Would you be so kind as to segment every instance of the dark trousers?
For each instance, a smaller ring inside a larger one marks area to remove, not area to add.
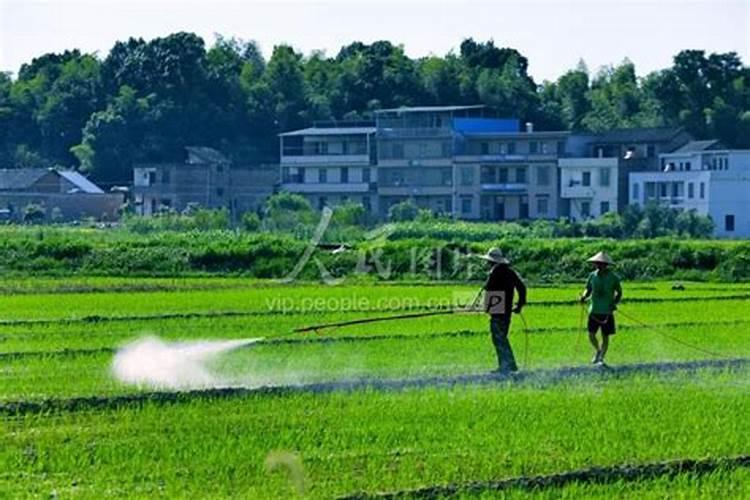
[[[490,319],[490,328],[492,339],[496,352],[499,366],[502,371],[517,371],[518,369],[511,346],[509,342],[508,337],[510,326],[510,314],[506,315],[493,315]]]

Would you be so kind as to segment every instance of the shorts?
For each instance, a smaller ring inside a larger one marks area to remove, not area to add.
[[[588,332],[594,334],[601,328],[602,335],[614,335],[616,332],[615,318],[613,314],[597,314],[593,313],[589,315],[588,324]]]

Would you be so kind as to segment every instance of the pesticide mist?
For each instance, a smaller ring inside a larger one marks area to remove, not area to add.
[[[210,371],[209,363],[223,353],[258,342],[261,338],[235,340],[227,341],[202,341],[166,342],[156,337],[145,337],[128,344],[117,351],[112,364],[112,372],[119,381],[129,384],[154,388],[173,389],[196,389],[227,386],[231,383]]]

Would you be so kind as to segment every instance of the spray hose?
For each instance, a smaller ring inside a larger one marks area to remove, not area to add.
[[[528,324],[523,313],[519,311],[519,315],[522,321],[524,330],[524,361],[523,365],[525,370],[528,370],[529,366],[529,331]]]
[[[633,321],[640,326],[667,339],[699,352],[712,356],[720,358],[728,357],[726,355],[711,351],[687,342],[658,330],[654,327],[642,321],[636,317],[625,312],[620,309],[618,309],[621,315]]]

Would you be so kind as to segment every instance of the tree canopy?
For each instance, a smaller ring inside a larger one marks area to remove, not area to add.
[[[535,82],[528,72],[529,61],[517,50],[471,39],[463,40],[457,53],[413,59],[406,55],[403,48],[388,41],[350,43],[333,56],[318,52],[305,55],[286,45],[276,46],[266,61],[255,42],[217,36],[210,48],[198,35],[181,32],[148,41],[134,38],[117,42],[103,59],[75,50],[43,55],[22,66],[16,78],[0,73],[0,162],[4,167],[59,166],[79,168],[105,184],[128,183],[133,162],[177,159],[186,145],[214,146],[238,162],[274,162],[277,158],[276,134],[320,120],[368,118],[375,109],[405,105],[486,104],[496,115],[534,122],[538,130],[600,131],[612,128],[668,125],[683,126],[698,139],[718,138],[731,147],[750,147],[750,70],[735,53],[708,54],[699,50],[686,50],[675,55],[672,66],[638,78],[635,65],[627,60],[591,74],[583,61],[554,81]]]

